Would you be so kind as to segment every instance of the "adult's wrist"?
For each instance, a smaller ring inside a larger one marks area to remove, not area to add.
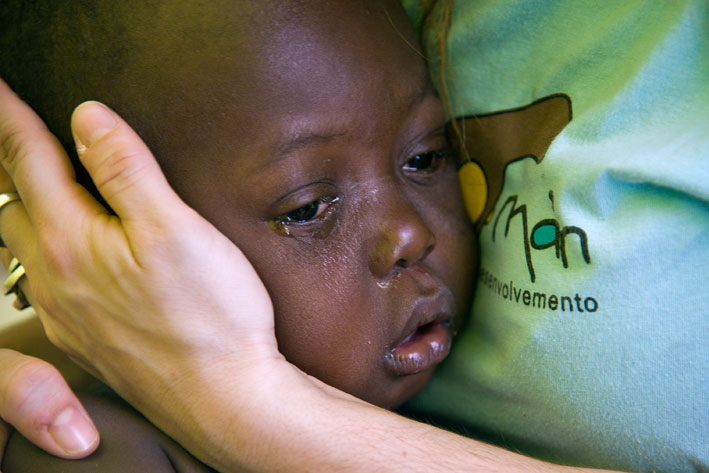
[[[235,379],[214,391],[206,381],[197,389],[206,395],[190,416],[203,421],[190,434],[190,444],[185,443],[197,456],[223,473],[240,472],[285,472],[294,473],[320,471],[359,472],[447,472],[451,471],[488,472],[586,473],[602,471],[549,464],[408,419],[337,390],[306,374],[282,359],[274,359],[275,363],[263,365],[258,382],[250,385]]]
[[[307,375],[278,355],[247,363],[235,357],[216,360],[209,366],[180,378],[158,397],[154,406],[137,406],[147,417],[184,446],[202,461],[222,472],[298,471],[289,468],[288,451],[299,453],[307,442],[303,428],[309,412],[316,413],[318,405],[325,405],[333,400],[350,398],[359,403],[363,402],[338,391]]]

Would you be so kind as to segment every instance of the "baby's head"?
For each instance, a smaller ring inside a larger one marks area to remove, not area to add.
[[[111,105],[132,124],[152,148],[172,185],[183,199],[241,247],[267,286],[276,310],[277,337],[282,354],[305,371],[338,388],[384,407],[394,407],[422,389],[451,346],[451,336],[467,312],[473,276],[475,246],[459,193],[455,160],[448,151],[442,107],[428,79],[426,65],[404,12],[396,0],[211,1],[80,1],[56,1],[54,16],[35,20],[49,29],[17,43],[18,55],[33,55],[31,69],[0,71],[41,113],[53,129],[68,141],[68,114],[81,100],[96,99]],[[41,87],[23,86],[41,76]],[[96,4],[90,13],[78,4]]]

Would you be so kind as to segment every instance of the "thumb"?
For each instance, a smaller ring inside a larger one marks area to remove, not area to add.
[[[8,349],[0,349],[0,414],[5,421],[11,424],[29,440],[50,453],[67,459],[82,458],[93,452],[99,444],[98,432],[78,400],[57,370],[51,365],[41,360],[24,355]]]
[[[72,128],[80,160],[88,172],[102,196],[122,221],[146,221],[157,223],[166,218],[163,213],[177,204],[182,205],[182,201],[169,185],[152,153],[133,129],[117,114],[99,102],[90,101],[83,103],[76,108],[72,117]]]

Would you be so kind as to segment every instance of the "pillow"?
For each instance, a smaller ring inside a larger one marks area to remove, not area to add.
[[[443,59],[438,56],[436,23],[425,22],[422,33],[432,66],[444,63],[445,89],[458,123],[459,148],[467,160],[459,171],[468,208],[479,232],[482,259],[470,322],[429,387],[410,404],[417,413],[458,424],[466,432],[545,460],[580,465],[638,471],[692,471],[709,467],[709,342],[709,85],[709,15],[706,1],[651,2],[501,1],[455,2]],[[404,1],[414,18],[421,18],[422,9],[417,1]],[[444,2],[439,2],[432,15],[442,15]]]

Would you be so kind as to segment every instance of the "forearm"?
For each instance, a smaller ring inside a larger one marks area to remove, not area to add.
[[[190,406],[188,415],[180,419],[181,426],[173,424],[174,434],[194,453],[224,473],[243,471],[273,472],[277,471],[300,472],[324,471],[337,472],[405,471],[436,472],[464,471],[479,472],[535,472],[592,471],[548,464],[408,419],[367,403],[329,387],[288,365],[276,369],[271,377],[262,376],[259,389],[247,389],[243,379],[234,383],[233,389],[218,390],[212,385],[203,385],[197,388],[203,392],[199,404],[183,403]],[[184,419],[195,419],[195,425],[191,426]]]
[[[262,377],[251,363],[231,363],[225,360],[222,365],[212,364],[210,369],[193,369],[199,375],[186,375],[169,388],[163,386],[157,403],[142,406],[151,419],[180,441],[198,456],[224,473],[247,471],[330,471],[334,472],[407,471],[437,472],[464,471],[496,472],[535,471],[541,472],[564,471],[564,467],[544,463],[427,425],[411,420],[374,406],[334,389],[303,373],[281,359],[276,359],[264,367]],[[45,340],[38,323],[34,321],[22,327],[33,339]],[[235,379],[224,380],[224,373],[243,372],[247,364],[254,375],[246,373]],[[155,412],[160,405],[169,407],[169,412]],[[29,337],[9,337],[16,342]]]

